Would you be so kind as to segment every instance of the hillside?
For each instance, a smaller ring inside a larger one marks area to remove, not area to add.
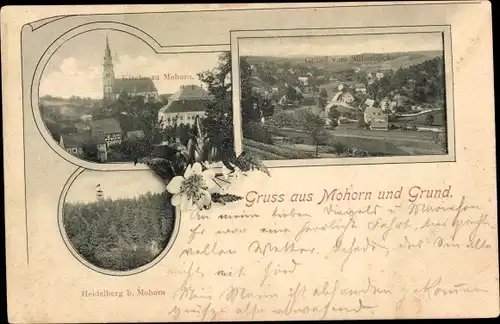
[[[396,70],[393,74],[387,74],[381,79],[376,81],[368,87],[368,91],[372,98],[377,101],[387,96],[391,99],[399,101],[398,106],[407,106],[412,104],[425,105],[429,105],[435,107],[443,107],[445,103],[444,72],[443,60],[442,57],[436,57],[418,64]]]
[[[166,246],[172,233],[174,222],[174,216],[171,206],[167,206],[165,194],[153,194],[149,193],[138,197],[129,199],[105,200],[92,203],[65,203],[63,209],[63,221],[65,230],[72,245],[79,254],[85,259],[96,266],[104,269],[121,271],[133,269],[151,262]]]
[[[247,62],[252,65],[264,64],[268,62],[272,62],[279,67],[284,64],[288,64],[292,67],[299,66],[307,66],[325,70],[331,72],[337,72],[354,68],[360,68],[364,70],[383,69],[397,69],[405,66],[409,66],[421,63],[426,60],[432,59],[437,56],[442,56],[442,51],[417,51],[413,52],[406,52],[388,53],[383,55],[375,53],[366,53],[343,56],[290,56],[284,57],[262,56],[245,56]]]

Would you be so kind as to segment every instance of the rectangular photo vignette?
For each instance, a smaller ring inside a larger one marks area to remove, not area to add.
[[[236,151],[248,151],[257,155],[270,167],[310,166],[400,163],[455,162],[452,74],[451,37],[450,26],[416,26],[406,27],[264,30],[231,30],[231,47],[233,70],[233,97]]]

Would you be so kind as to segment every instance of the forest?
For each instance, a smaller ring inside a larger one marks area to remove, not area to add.
[[[155,259],[165,248],[172,234],[175,215],[167,197],[167,193],[148,193],[134,198],[125,198],[113,200],[106,199],[90,203],[65,203],[63,208],[63,223],[68,239],[75,250],[88,262],[102,269],[118,271],[127,271],[144,265]]]
[[[389,95],[394,95],[396,92],[408,98],[408,104],[420,104],[438,107],[443,107],[445,98],[444,66],[442,57],[437,57],[415,65],[399,69],[394,72],[385,74],[384,77],[368,86],[368,92],[376,102]]]

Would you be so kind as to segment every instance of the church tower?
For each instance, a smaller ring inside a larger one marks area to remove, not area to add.
[[[110,102],[114,100],[113,93],[113,86],[115,77],[111,53],[109,45],[108,37],[106,35],[106,45],[104,58],[103,65],[103,100]]]

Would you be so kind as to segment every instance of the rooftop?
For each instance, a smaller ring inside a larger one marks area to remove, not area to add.
[[[169,102],[177,100],[189,100],[193,99],[204,100],[210,100],[211,98],[208,92],[199,86],[195,85],[184,85],[186,86],[181,86],[181,88],[167,99]]]
[[[210,102],[211,101],[206,99],[202,100],[192,99],[190,100],[180,100],[172,101],[164,107],[160,109],[159,113],[174,113],[202,111],[206,110]]]
[[[109,119],[95,120],[89,122],[89,123],[91,130],[92,136],[94,137],[98,137],[102,136],[106,134],[118,133],[122,133],[122,130],[120,124],[117,120],[112,118],[107,118]]]
[[[90,140],[90,134],[88,133],[70,133],[68,134],[63,134],[61,135],[63,143],[65,148],[78,147],[82,146],[84,143]]]
[[[142,79],[115,79],[113,86],[113,93],[120,93],[123,91],[127,93],[153,92],[157,92],[157,88],[156,88],[152,79],[148,78],[144,78]]]
[[[182,87],[175,93],[169,97],[167,105],[160,109],[159,113],[176,113],[198,111],[205,111],[207,108],[212,98],[208,92],[199,86],[195,85],[187,85]]]

